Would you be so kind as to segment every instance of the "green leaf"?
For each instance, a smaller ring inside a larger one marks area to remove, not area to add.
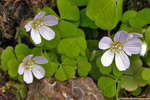
[[[44,67],[45,73],[45,78],[49,78],[50,77],[57,71],[58,67],[58,65],[56,63],[52,62],[49,61],[47,64],[42,65],[43,69]]]
[[[34,99],[37,100],[44,100],[44,98],[39,98],[41,99]]]
[[[142,79],[146,80],[150,80],[150,68],[147,68],[143,70],[141,75],[142,77]]]
[[[18,73],[17,69],[10,69],[9,68],[8,73],[11,77],[15,77],[19,74]]]
[[[75,69],[77,69],[77,63],[75,59],[71,59],[64,56],[60,59],[62,59],[62,64],[60,65],[66,65],[71,66]]]
[[[97,66],[98,66],[101,73],[105,75],[107,75],[111,72],[112,66],[113,65],[107,66],[109,67],[104,67],[101,63],[101,62],[100,58],[102,57],[98,57],[96,61]]]
[[[140,59],[135,62],[130,64],[132,65],[125,71],[123,77],[122,75],[122,80],[123,84],[122,82],[122,88],[125,88],[125,90],[130,91],[134,91],[139,87],[137,86],[142,86],[142,87],[146,85],[148,83],[146,81],[141,78],[142,69],[141,65],[142,67],[142,63]]]
[[[60,66],[60,67],[55,74],[55,78],[60,81],[63,81],[73,77],[75,75],[75,71],[73,67],[69,66]]]
[[[88,5],[87,3],[87,8],[86,13],[89,18],[94,21],[95,21],[95,24],[100,28],[106,30],[111,30],[115,28],[118,22],[118,17],[116,9],[116,1],[112,0],[89,0]]]
[[[145,33],[145,40],[147,44],[147,49],[150,50],[150,40],[149,42],[150,38],[150,27],[148,27]]]
[[[76,36],[78,31],[77,27],[73,24],[69,22],[61,20],[57,26],[58,29],[60,33],[62,39],[63,38],[72,37]]]
[[[95,29],[97,28],[97,25],[96,27],[95,22],[88,18],[86,14],[86,9],[82,9],[81,11],[80,9],[80,26],[83,27],[89,27]]]
[[[118,23],[121,19],[123,10],[123,0],[117,0],[117,7],[118,19]]]
[[[79,62],[78,65],[78,73],[80,77],[85,77],[89,74],[88,73],[91,69],[91,64],[90,63],[86,61],[81,61],[83,62]]]
[[[98,45],[99,41],[97,40],[93,40],[89,39],[88,41],[87,39],[87,45],[88,49],[92,52],[93,50],[98,49]]]
[[[59,16],[55,13],[55,11],[49,7],[45,7],[42,9],[38,8],[36,12],[36,14],[37,14],[42,11],[46,12],[46,16],[49,15],[53,15],[57,17]]]
[[[68,57],[72,58],[76,58],[79,54],[79,49],[75,39],[67,38],[69,39],[62,39],[59,44],[58,43],[57,49],[59,53],[64,54]]]
[[[136,17],[137,13],[135,10],[130,10],[126,11],[123,15],[121,20],[122,22],[123,23],[128,23],[130,18],[135,17]]]
[[[83,6],[87,5],[87,4],[89,0],[70,0],[73,5],[79,6]]]
[[[8,69],[7,64],[10,59],[15,59],[16,58],[13,52],[12,48],[7,48],[4,50],[3,51],[1,55],[1,67],[3,71],[7,71]]]
[[[42,48],[38,47],[34,47],[31,51],[31,54],[34,54],[34,56],[38,56],[42,54]]]
[[[97,81],[102,75],[100,72],[98,67],[97,66],[95,62],[90,62],[92,66],[91,71],[89,73],[92,78],[93,79]]]
[[[137,17],[141,18],[142,19],[148,23],[150,23],[150,18],[149,20],[150,12],[150,8],[145,8],[143,9],[137,13]]]
[[[99,34],[98,30],[97,29],[85,28],[84,29],[86,37],[86,38],[90,39],[97,38]]]
[[[84,56],[85,56],[86,44],[86,42],[84,38],[82,37],[78,37],[80,38],[72,38],[62,39],[59,44],[58,43],[57,49],[60,54],[66,54],[64,55],[70,58],[76,58],[79,54],[80,53]]]
[[[123,72],[118,70],[118,69],[115,64],[114,62],[113,64],[113,74],[118,77],[122,76],[123,74]]]
[[[146,25],[147,23],[147,22],[140,18],[136,17],[133,17],[129,19],[129,24],[133,27],[142,27]]]
[[[15,51],[16,56],[21,55],[25,55],[25,56],[29,54],[30,50],[27,45],[23,44],[18,44],[17,46],[16,44]]]
[[[127,31],[131,26],[130,27],[129,23],[122,23],[120,27],[119,31],[123,31],[121,30]]]
[[[123,84],[122,82],[122,88],[125,88],[125,90],[130,91],[135,91],[138,87],[138,85],[137,85],[135,80],[133,76],[130,76],[124,75],[122,76],[122,80]]]
[[[137,96],[140,95],[140,94],[142,91],[141,87],[138,87],[138,89],[132,92],[131,92],[133,96]]]
[[[114,97],[116,92],[116,81],[110,78],[106,77],[101,77],[98,81],[98,85],[99,89],[101,89],[104,96],[110,98]]]
[[[10,59],[7,64],[8,69],[17,69],[19,65],[19,62],[15,59]]]
[[[20,94],[23,99],[25,99],[26,98],[27,88],[25,85],[26,84],[21,84]]]
[[[60,15],[62,19],[70,20],[74,21],[78,21],[80,17],[79,10],[77,6],[73,5],[72,6],[70,0],[57,0],[57,4]]]
[[[60,41],[61,36],[60,35],[58,32],[58,31],[55,30],[55,38],[49,41],[45,40],[44,39],[44,43],[43,48],[47,50],[51,50],[55,48],[56,48],[56,47]]]

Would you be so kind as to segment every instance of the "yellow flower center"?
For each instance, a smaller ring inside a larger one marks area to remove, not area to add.
[[[111,50],[112,53],[117,52],[115,53],[120,53],[120,52],[124,47],[125,46],[118,41],[115,42],[110,44]]]
[[[23,66],[24,66],[27,71],[34,68],[34,63],[36,62],[32,59],[27,60],[25,61]]]
[[[36,19],[36,20],[32,22],[32,28],[35,29],[40,28],[43,24],[43,20],[39,19]]]

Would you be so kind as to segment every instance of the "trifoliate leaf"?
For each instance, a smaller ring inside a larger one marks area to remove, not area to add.
[[[116,6],[116,1],[112,0],[89,0],[88,4],[87,5],[86,13],[89,18],[94,21],[95,21],[95,24],[100,28],[106,30],[111,30],[115,28],[118,22],[118,16]]]
[[[16,44],[15,51],[16,56],[20,55],[24,55],[27,56],[29,54],[30,50],[27,45],[23,44],[18,44],[17,46]]]
[[[60,81],[63,81],[71,78],[75,75],[75,71],[73,67],[69,66],[60,66],[60,67],[55,74],[55,78]]]
[[[99,89],[101,89],[104,96],[110,98],[114,97],[116,92],[116,81],[110,78],[106,77],[101,77],[98,81],[98,85]]]
[[[58,65],[56,63],[52,62],[49,61],[47,64],[42,65],[45,71],[45,77],[48,78],[52,76],[57,70],[58,69]]]
[[[142,79],[146,80],[150,80],[150,68],[147,68],[143,70],[141,75],[142,77]]]
[[[51,50],[55,48],[56,48],[56,47],[60,41],[61,36],[60,35],[58,32],[58,31],[55,30],[55,38],[49,41],[45,40],[44,39],[44,43],[43,48],[47,50]]]
[[[101,59],[100,61],[101,57],[98,57],[96,61],[97,66],[98,66],[101,73],[105,75],[107,75],[111,72],[112,66],[113,65],[107,66],[109,67],[104,67],[101,63]]]
[[[13,49],[9,47],[10,48],[6,48],[5,51],[4,49],[1,55],[1,67],[3,71],[7,71],[8,69],[7,64],[10,59],[16,59],[16,58],[13,52]]]
[[[70,58],[75,58],[80,55],[78,54],[80,53],[84,56],[85,56],[86,44],[86,42],[84,38],[82,37],[78,37],[80,38],[70,38],[62,39],[59,44],[58,43],[57,49],[60,54],[66,54],[64,55]]]
[[[131,92],[133,96],[138,96],[142,91],[141,87],[138,87],[138,89],[132,92]]]
[[[130,91],[135,91],[138,87],[138,85],[137,85],[135,80],[133,76],[124,75],[122,76],[122,80],[123,84],[122,82],[122,88],[125,88],[125,90]]]
[[[95,22],[88,18],[86,14],[86,9],[82,9],[80,12],[80,26],[83,27],[89,27],[95,29],[97,28],[97,25],[96,27]],[[91,32],[91,34],[92,34],[92,33]]]
[[[143,9],[137,13],[137,17],[141,18],[142,19],[148,23],[150,23],[150,18],[149,20],[150,12],[150,8],[147,8]]]
[[[124,74],[123,73],[123,72],[118,70],[118,68],[117,68],[115,63],[111,64],[113,65],[113,74],[118,77],[119,77]]]
[[[78,21],[80,17],[79,10],[77,6],[71,4],[70,0],[57,0],[57,4],[58,8],[61,18],[67,20]]]
[[[130,18],[135,17],[136,17],[137,13],[135,10],[129,10],[127,11],[123,14],[121,19],[122,23],[128,23]]]
[[[100,73],[100,71],[95,62],[90,62],[92,66],[91,71],[89,73],[92,78],[93,79],[97,81],[102,75],[102,73]]]
[[[146,25],[147,23],[147,22],[140,18],[136,17],[133,17],[129,19],[129,24],[133,27],[142,27]]]

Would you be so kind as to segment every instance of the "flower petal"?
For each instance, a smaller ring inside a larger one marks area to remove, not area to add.
[[[135,38],[139,37],[143,37],[144,36],[138,33],[131,33],[130,32],[129,37],[135,37]]]
[[[114,57],[114,53],[111,52],[111,50],[108,50],[102,55],[101,60],[103,66],[109,66],[112,62]]]
[[[23,77],[24,81],[28,84],[32,83],[33,81],[33,76],[31,72],[31,70],[25,70]]]
[[[47,40],[51,40],[54,39],[55,35],[55,32],[53,30],[46,26],[41,26],[43,27],[40,27],[39,31],[43,38]]]
[[[131,40],[126,42],[123,44],[124,46],[123,50],[129,55],[131,56],[133,54],[140,54],[141,50],[142,43],[140,39],[136,38],[135,38]]]
[[[39,19],[40,19],[45,16],[46,13],[44,12],[39,12],[34,18],[34,20]]]
[[[58,18],[56,16],[50,15],[48,16],[43,17],[45,18],[41,18],[43,19],[43,23],[44,25],[53,26],[58,24]]]
[[[46,58],[38,56],[37,56],[32,59],[36,62],[35,63],[39,64],[43,64],[48,63],[48,60]]]
[[[123,71],[124,71],[129,68],[130,64],[130,62],[128,57],[122,50],[120,53],[116,53],[115,60],[116,65],[118,69],[118,70]]]
[[[32,22],[34,21],[30,21],[23,27],[27,30],[25,31],[28,32],[30,31],[32,27]]]
[[[24,63],[25,61],[32,58],[33,56],[33,54],[26,56],[23,60]]]
[[[20,76],[21,75],[24,73],[25,68],[24,65],[23,67],[24,63],[21,63],[18,68],[18,72]]]
[[[146,55],[147,48],[147,44],[144,42],[143,44],[142,42],[142,46],[140,55],[144,57],[145,53]]]
[[[110,48],[110,44],[114,42],[110,39],[112,38],[107,37],[103,37],[100,41],[99,44],[99,48],[101,49],[105,49],[103,50]]]
[[[33,70],[32,68],[32,71],[34,75],[37,79],[39,79],[43,78],[45,74],[45,71],[41,66],[37,65],[33,65],[35,66]]]
[[[32,29],[31,32],[31,37],[35,44],[40,44],[41,43],[41,39],[39,31],[36,29],[37,30]]]
[[[118,31],[115,36],[114,38],[114,42],[118,41],[122,43],[126,41],[127,41],[128,37],[128,33],[125,31]]]

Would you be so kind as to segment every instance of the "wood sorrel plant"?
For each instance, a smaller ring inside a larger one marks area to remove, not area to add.
[[[81,0],[57,0],[57,4],[58,10],[57,15],[51,8],[47,7],[40,9],[38,8],[33,21],[29,21],[24,27],[19,27],[16,33],[16,39],[18,43],[14,48],[9,46],[2,52],[1,59],[1,67],[3,71],[8,72],[9,76],[14,80],[18,80],[22,82],[32,83],[33,77],[31,74],[32,71],[37,79],[45,78],[49,78],[53,76],[59,81],[63,81],[74,77],[75,76],[80,77],[84,77],[88,76],[95,80],[98,84],[99,89],[102,90],[104,96],[110,98],[116,97],[116,99],[120,96],[119,91],[124,90],[129,91],[130,94],[136,96],[140,94],[142,89],[146,84],[150,84],[150,69],[146,67],[150,66],[149,52],[150,48],[150,28],[149,26],[150,22],[149,18],[150,14],[150,9],[146,8],[138,12],[133,10],[129,10],[124,13],[122,12],[123,6],[123,0],[83,0],[81,3]],[[28,45],[24,44],[22,38],[26,37],[30,38],[30,42],[36,45],[30,49]],[[42,59],[35,60],[30,59],[24,61],[28,55],[32,54],[36,57],[37,56],[42,56]],[[103,30],[109,33],[113,29],[119,30],[117,32],[112,31],[112,35],[108,34],[107,38]],[[30,76],[24,75],[21,74],[25,73],[30,70]],[[140,60],[140,53],[145,59]],[[143,47],[141,40],[146,41]],[[119,28],[117,25],[121,20],[121,25]],[[34,64],[42,64],[36,69],[37,65]],[[105,49],[110,49],[104,52],[101,50],[107,50]],[[143,66],[143,62],[147,64]],[[114,36],[114,41],[111,40]],[[45,63],[40,63],[43,61]],[[112,59],[115,57],[115,60]],[[28,33],[27,35],[26,30]]]

